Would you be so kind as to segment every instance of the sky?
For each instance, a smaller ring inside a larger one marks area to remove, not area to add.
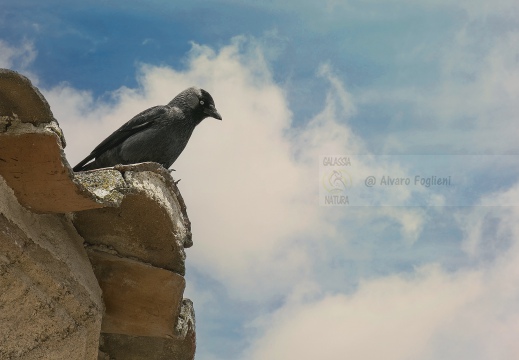
[[[67,139],[66,156],[73,166],[109,134],[143,109],[166,103],[184,89],[195,84],[210,92],[224,121],[207,118],[197,128],[185,150],[173,166],[192,224],[194,246],[187,250],[186,296],[194,301],[197,326],[197,360],[414,359],[516,359],[519,352],[519,198],[519,101],[519,4],[514,0],[423,0],[238,1],[84,1],[80,2],[3,0],[0,6],[0,67],[13,69],[29,77],[45,96]]]

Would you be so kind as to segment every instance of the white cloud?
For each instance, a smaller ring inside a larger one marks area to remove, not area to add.
[[[357,290],[350,295],[336,294],[323,294],[319,300],[296,299],[288,302],[276,312],[263,317],[254,323],[264,334],[251,347],[245,357],[252,359],[367,359],[419,359],[423,360],[444,359],[490,359],[511,360],[517,357],[519,346],[515,339],[519,329],[519,291],[515,285],[519,280],[519,212],[515,206],[507,207],[519,200],[519,183],[505,191],[489,195],[481,200],[480,207],[465,209],[459,219],[460,226],[465,229],[467,248],[473,256],[480,257],[476,267],[447,272],[437,265],[423,266],[408,274],[386,276],[361,282]],[[493,224],[492,232],[483,232],[482,228]],[[500,242],[506,245],[492,248],[492,244]],[[489,244],[494,256],[488,260]],[[489,203],[503,206],[487,207]]]
[[[519,306],[515,300],[519,292],[511,289],[510,285],[519,281],[517,269],[513,275],[506,272],[462,271],[453,275],[446,273],[437,267],[429,266],[418,270],[411,277],[393,276],[363,283],[353,295],[331,295],[319,301],[301,304],[291,302],[271,316],[262,338],[257,341],[246,357],[252,359],[359,359],[458,359],[462,358],[479,359],[515,359],[519,349],[513,335],[519,330],[518,315]]]
[[[32,42],[25,40],[18,46],[10,44],[0,38],[0,68],[15,69],[13,70],[23,71],[25,75],[30,77],[33,83],[37,83],[37,79],[36,75],[26,71],[26,68],[33,62],[36,57],[37,53]]]
[[[465,236],[463,247],[467,254],[474,258],[494,257],[498,255],[503,256],[502,252],[510,249],[519,251],[519,225],[517,225],[517,219],[519,216],[516,205],[519,200],[519,184],[517,184],[505,191],[491,193],[482,198],[477,205],[471,212],[459,214],[458,219],[461,229],[463,229]],[[515,254],[514,250],[509,253]],[[489,234],[494,235],[489,238]]]
[[[273,316],[265,336],[257,342],[251,353],[250,359],[346,359],[422,359],[425,350],[434,338],[437,329],[453,318],[466,304],[470,303],[480,290],[481,284],[476,276],[452,278],[433,267],[422,269],[411,279],[395,276],[363,283],[353,296],[337,295],[328,296],[319,301],[303,304],[289,304]],[[458,291],[461,285],[464,291]]]

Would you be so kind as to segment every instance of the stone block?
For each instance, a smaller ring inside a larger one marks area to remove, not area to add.
[[[103,333],[100,342],[100,350],[111,359],[120,360],[193,360],[195,355],[196,346],[195,323],[194,312],[191,300],[184,299],[179,320],[177,324],[177,335],[169,338],[164,338],[137,336],[133,336]]]
[[[106,308],[102,324],[102,332],[109,333],[166,338],[175,336],[178,318],[181,308],[183,292],[185,287],[185,281],[183,277],[173,272],[151,266],[140,262],[94,250],[89,250],[88,252],[97,278],[103,293],[103,298]]]
[[[190,226],[183,201],[168,172],[150,163],[131,166],[118,167],[130,191],[126,194],[117,208],[105,208],[82,211],[74,214],[74,223],[79,233],[89,245],[108,247],[121,256],[136,259],[154,266],[170,270],[181,275],[185,275],[185,253],[184,248],[192,245]],[[101,173],[108,170],[94,170],[90,174]]]
[[[42,123],[47,123],[55,119],[54,118],[49,105],[38,89],[33,86],[29,79],[12,70],[6,69],[0,69],[0,116],[11,116],[15,113],[22,122],[29,122],[35,125]]]

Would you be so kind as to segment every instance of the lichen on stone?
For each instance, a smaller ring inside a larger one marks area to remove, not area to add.
[[[60,139],[62,148],[66,148],[66,141],[63,133],[61,129],[56,121],[52,121],[49,123],[44,124],[44,129],[51,132],[55,133],[59,138]]]
[[[7,116],[0,116],[0,132],[6,132],[9,127],[10,127],[12,122],[12,118]]]
[[[195,315],[194,311],[193,302],[189,299],[183,299],[179,315],[175,329],[178,336],[185,338],[189,331],[195,332]]]
[[[120,172],[116,170],[107,169],[102,171],[82,172],[75,174],[75,180],[91,192],[101,201],[115,204],[119,204],[122,200],[125,194],[129,188],[127,184],[124,180]]]

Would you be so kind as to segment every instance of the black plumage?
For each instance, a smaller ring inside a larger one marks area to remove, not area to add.
[[[138,114],[122,126],[103,141],[83,160],[74,167],[73,171],[82,171],[113,166],[120,164],[130,164],[150,161],[159,163],[167,169],[173,164],[184,149],[195,127],[206,117],[211,117],[221,120],[221,116],[216,109],[213,99],[207,91],[194,86],[183,91],[166,105],[152,107]]]

